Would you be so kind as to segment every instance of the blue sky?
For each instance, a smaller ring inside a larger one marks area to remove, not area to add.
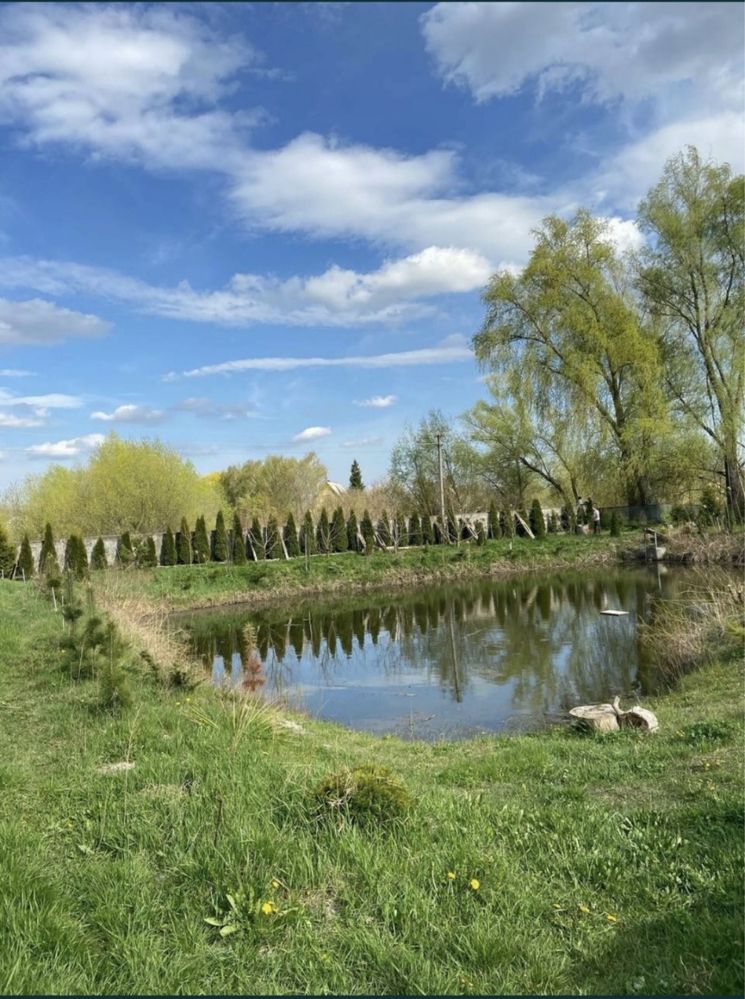
[[[468,344],[483,316],[479,293],[494,270],[525,264],[533,230],[548,213],[570,214],[582,204],[611,221],[613,237],[625,248],[641,241],[632,221],[638,200],[657,179],[667,158],[692,143],[705,155],[743,170],[743,6],[737,3],[179,4],[54,5],[0,5],[0,488],[54,463],[83,461],[105,434],[160,437],[206,472],[271,453],[319,453],[334,480],[346,482],[355,457],[367,482],[382,476],[401,428],[438,407],[454,419],[484,393]]]

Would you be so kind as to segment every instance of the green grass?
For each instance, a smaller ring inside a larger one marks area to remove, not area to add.
[[[210,563],[198,566],[179,566],[149,570],[110,571],[93,574],[97,589],[107,591],[117,599],[128,598],[142,599],[167,609],[204,607],[235,602],[245,602],[259,605],[302,593],[314,594],[359,591],[413,585],[445,579],[465,579],[480,576],[598,564],[615,560],[622,541],[608,535],[588,536],[549,535],[536,541],[525,538],[491,541],[481,547],[471,543],[383,552],[379,550],[368,556],[351,553],[311,557],[308,561],[298,558],[288,561],[261,561],[238,566]]]
[[[119,716],[99,710],[96,682],[72,683],[59,668],[61,621],[31,585],[0,584],[0,993],[373,993],[741,994],[742,989],[743,749],[742,670],[737,650],[721,655],[654,704],[662,730],[652,738],[625,731],[612,737],[581,737],[565,729],[516,738],[483,738],[463,743],[418,744],[377,738],[300,717],[301,733],[283,726],[277,713],[200,688],[188,695],[166,691],[145,674],[138,680],[133,708]],[[331,772],[368,764],[386,767],[406,785],[413,801],[403,820],[383,826],[318,821],[314,789]],[[135,768],[107,775],[97,771],[102,764],[129,760]]]

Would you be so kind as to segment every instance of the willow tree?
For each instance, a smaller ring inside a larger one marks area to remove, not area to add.
[[[745,486],[741,454],[745,375],[745,339],[743,335],[743,317],[745,313],[745,175],[733,176],[730,166],[704,163],[696,149],[692,147],[667,162],[662,178],[639,207],[640,227],[653,237],[643,254],[639,285],[652,313],[658,321],[666,385],[680,412],[693,419],[715,445],[725,486],[728,511],[740,521],[745,514]]]
[[[505,271],[495,274],[484,295],[488,310],[482,330],[473,339],[478,360],[501,376],[512,397],[529,399],[540,411],[541,399],[550,400],[555,408],[574,413],[577,419],[594,418],[610,443],[622,472],[627,500],[631,505],[651,502],[650,465],[655,439],[663,427],[666,410],[660,386],[659,353],[654,339],[645,327],[631,285],[629,271],[609,237],[607,224],[581,210],[570,223],[551,216],[536,233],[537,241],[526,268],[518,275]]]

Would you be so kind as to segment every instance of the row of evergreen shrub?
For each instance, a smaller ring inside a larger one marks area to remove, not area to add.
[[[553,511],[546,522],[539,500],[534,500],[529,512],[499,510],[494,502],[489,508],[486,526],[479,521],[472,527],[449,511],[445,523],[414,511],[408,517],[398,512],[392,519],[385,510],[375,525],[367,509],[359,520],[353,510],[345,519],[342,507],[337,507],[330,518],[324,507],[316,524],[309,510],[298,528],[291,512],[282,527],[273,515],[263,527],[255,517],[246,531],[236,513],[230,532],[226,528],[223,512],[218,512],[214,531],[208,533],[204,516],[198,516],[193,533],[184,517],[176,534],[169,525],[162,537],[159,553],[152,537],[147,535],[133,540],[129,532],[124,532],[118,539],[113,563],[121,568],[167,566],[179,564],[202,564],[209,561],[239,564],[257,560],[291,558],[303,555],[340,553],[351,551],[369,553],[375,548],[419,546],[470,540],[483,544],[488,539],[509,538],[527,533],[522,525],[527,523],[536,537],[574,528],[574,517],[564,508],[558,518]],[[18,558],[0,530],[0,568],[4,575],[33,576],[36,570],[47,575],[60,572],[51,525],[47,522],[38,562],[35,567],[28,535],[24,536]],[[71,534],[66,543],[63,568],[81,579],[90,570],[106,569],[109,565],[104,540],[100,536],[94,544],[89,562],[82,536]]]

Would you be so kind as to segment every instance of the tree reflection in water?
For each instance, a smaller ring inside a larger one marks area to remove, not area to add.
[[[511,713],[541,718],[578,703],[650,691],[656,680],[640,652],[635,625],[648,614],[652,592],[663,597],[677,589],[682,572],[662,576],[643,570],[541,577],[535,575],[496,582],[489,580],[456,587],[437,587],[385,597],[366,597],[343,604],[303,604],[293,613],[200,615],[189,619],[192,647],[212,670],[215,681],[278,697],[334,690],[354,696],[354,712],[378,693],[378,698],[422,697],[429,688],[428,710],[437,691],[466,713],[483,711],[499,691],[499,720],[479,723],[498,728]],[[599,612],[609,607],[629,610],[627,617],[605,617]]]

